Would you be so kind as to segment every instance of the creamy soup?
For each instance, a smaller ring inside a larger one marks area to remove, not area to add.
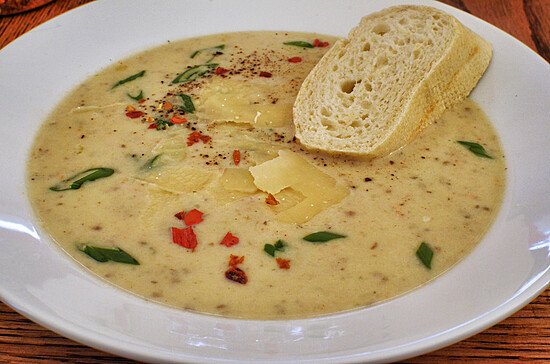
[[[65,98],[44,123],[31,150],[28,167],[28,190],[39,221],[61,248],[87,269],[124,290],[160,303],[197,312],[242,318],[279,319],[324,315],[364,307],[404,294],[441,274],[470,253],[489,228],[499,208],[505,184],[505,162],[497,134],[481,109],[469,99],[452,109],[403,148],[386,157],[368,160],[305,150],[293,136],[292,103],[304,77],[336,39],[318,34],[275,32],[248,32],[207,36],[170,43],[120,61],[88,79]]]

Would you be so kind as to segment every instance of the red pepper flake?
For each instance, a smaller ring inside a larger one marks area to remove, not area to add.
[[[140,104],[145,102],[147,100],[143,99],[141,99],[137,102],[139,103],[140,103]]]
[[[268,195],[265,200],[266,204],[273,206],[278,205],[279,203],[272,194],[268,194]]]
[[[241,157],[240,151],[238,150],[234,150],[233,155],[233,159],[236,166],[240,163]]]
[[[315,39],[313,43],[314,46],[316,47],[323,48],[328,46],[330,44],[327,42],[321,42],[319,39]]]
[[[263,71],[261,71],[259,75],[261,77],[270,78],[272,77],[272,73]]]
[[[221,67],[217,67],[215,71],[216,74],[218,75],[222,75],[229,72],[231,71],[228,69],[226,69]]]
[[[189,135],[187,145],[190,146],[202,140],[205,145],[211,138],[210,136],[204,135],[198,132],[194,131]]]
[[[125,114],[125,115],[130,118],[135,119],[140,117],[144,114],[143,113],[142,111],[130,111]]]
[[[181,211],[181,212],[176,213],[174,216],[180,220],[183,220],[185,216],[185,211]]]
[[[229,232],[228,232],[222,240],[220,244],[221,245],[225,245],[228,247],[230,247],[239,243],[239,238],[234,236]]]
[[[184,118],[182,118],[175,116],[173,116],[170,121],[174,124],[178,124],[183,123],[188,121]]]
[[[289,58],[288,61],[289,62],[293,63],[297,63],[302,62],[302,58],[300,57],[291,57],[293,58]]]
[[[248,280],[248,279],[245,272],[239,268],[234,266],[230,268],[225,272],[225,277],[230,280],[240,284],[246,284]]]
[[[290,260],[286,260],[281,258],[276,258],[276,262],[278,263],[280,269],[290,269]]]
[[[230,260],[229,261],[228,266],[232,267],[242,263],[244,260],[244,256],[240,257],[236,255],[231,254],[230,256]]]
[[[195,225],[203,221],[202,216],[204,214],[196,209],[193,209],[187,213],[183,219],[186,225],[191,226],[191,225]]]
[[[180,229],[175,227],[171,227],[173,239],[173,242],[185,248],[193,250],[197,245],[197,239],[192,227],[191,226],[184,229]]]
[[[157,124],[155,123],[153,123],[149,125],[148,128],[149,129],[155,129],[157,128]]]

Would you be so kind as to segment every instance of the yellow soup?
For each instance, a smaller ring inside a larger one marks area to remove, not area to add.
[[[472,251],[489,228],[499,208],[505,184],[505,163],[498,137],[482,110],[468,99],[425,130],[408,145],[386,157],[368,160],[305,150],[293,136],[292,106],[301,82],[336,38],[314,34],[278,32],[245,32],[207,36],[170,43],[123,60],[98,73],[71,92],[45,121],[31,150],[28,167],[28,185],[31,202],[44,228],[67,253],[94,273],[121,288],[157,302],[198,312],[241,318],[280,319],[324,315],[367,306],[408,292],[447,270]],[[475,153],[462,140],[484,147],[489,158]],[[296,41],[307,42],[311,47],[286,43]]]

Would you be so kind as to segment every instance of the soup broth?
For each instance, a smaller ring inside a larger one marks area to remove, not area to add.
[[[195,312],[251,319],[278,319],[312,317],[364,307],[401,295],[440,275],[470,253],[488,230],[498,210],[505,186],[505,163],[498,136],[481,109],[470,98],[452,109],[407,145],[386,157],[371,160],[307,150],[293,137],[292,106],[302,80],[337,38],[316,34],[280,32],[243,32],[206,36],[169,43],[120,61],[95,75],[73,90],[55,109],[39,131],[31,151],[28,166],[28,187],[30,199],[39,221],[61,248],[87,269],[115,285],[147,299]]]

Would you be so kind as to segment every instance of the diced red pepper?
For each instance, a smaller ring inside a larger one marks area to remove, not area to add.
[[[231,72],[229,71],[231,70],[220,67],[217,67],[215,73],[219,75],[222,75],[226,73]]]
[[[313,43],[314,46],[317,47],[321,48],[326,47],[330,44],[327,42],[322,42],[318,39],[315,39]]]
[[[185,248],[193,250],[197,245],[197,239],[192,227],[191,226],[184,229],[180,229],[175,227],[171,227],[173,239],[173,242]]]
[[[211,138],[210,136],[204,135],[198,132],[194,131],[189,135],[187,145],[190,146],[202,140],[205,145]]]
[[[226,278],[237,283],[242,284],[246,284],[248,280],[245,272],[239,268],[234,266],[230,268],[225,272],[225,274]]]
[[[182,118],[175,116],[173,116],[170,121],[174,124],[177,124],[186,122],[188,121],[184,118]]]
[[[197,132],[193,132],[189,135],[187,145],[190,146],[196,143],[200,140],[200,136],[201,134]]]
[[[244,256],[240,257],[236,255],[231,254],[230,256],[230,260],[229,261],[228,266],[235,266],[242,263],[244,260]]]
[[[234,150],[233,155],[233,159],[236,166],[238,166],[240,162],[241,158],[241,155],[239,150]]]
[[[293,58],[289,58],[288,61],[289,62],[293,63],[297,63],[302,62],[302,58],[300,57],[291,57]]]
[[[204,214],[196,209],[193,209],[187,213],[183,219],[186,225],[191,226],[191,225],[195,225],[203,221],[202,216]]]
[[[229,232],[228,232],[222,240],[220,244],[221,245],[225,245],[228,247],[230,247],[239,243],[239,238],[234,236]]]
[[[290,260],[286,260],[281,258],[276,258],[276,262],[278,263],[280,269],[290,269]]]
[[[125,114],[125,115],[130,118],[135,119],[140,117],[144,114],[143,113],[142,111],[130,111]]]
[[[268,194],[268,195],[265,200],[266,204],[273,206],[278,205],[279,203],[272,194]]]

